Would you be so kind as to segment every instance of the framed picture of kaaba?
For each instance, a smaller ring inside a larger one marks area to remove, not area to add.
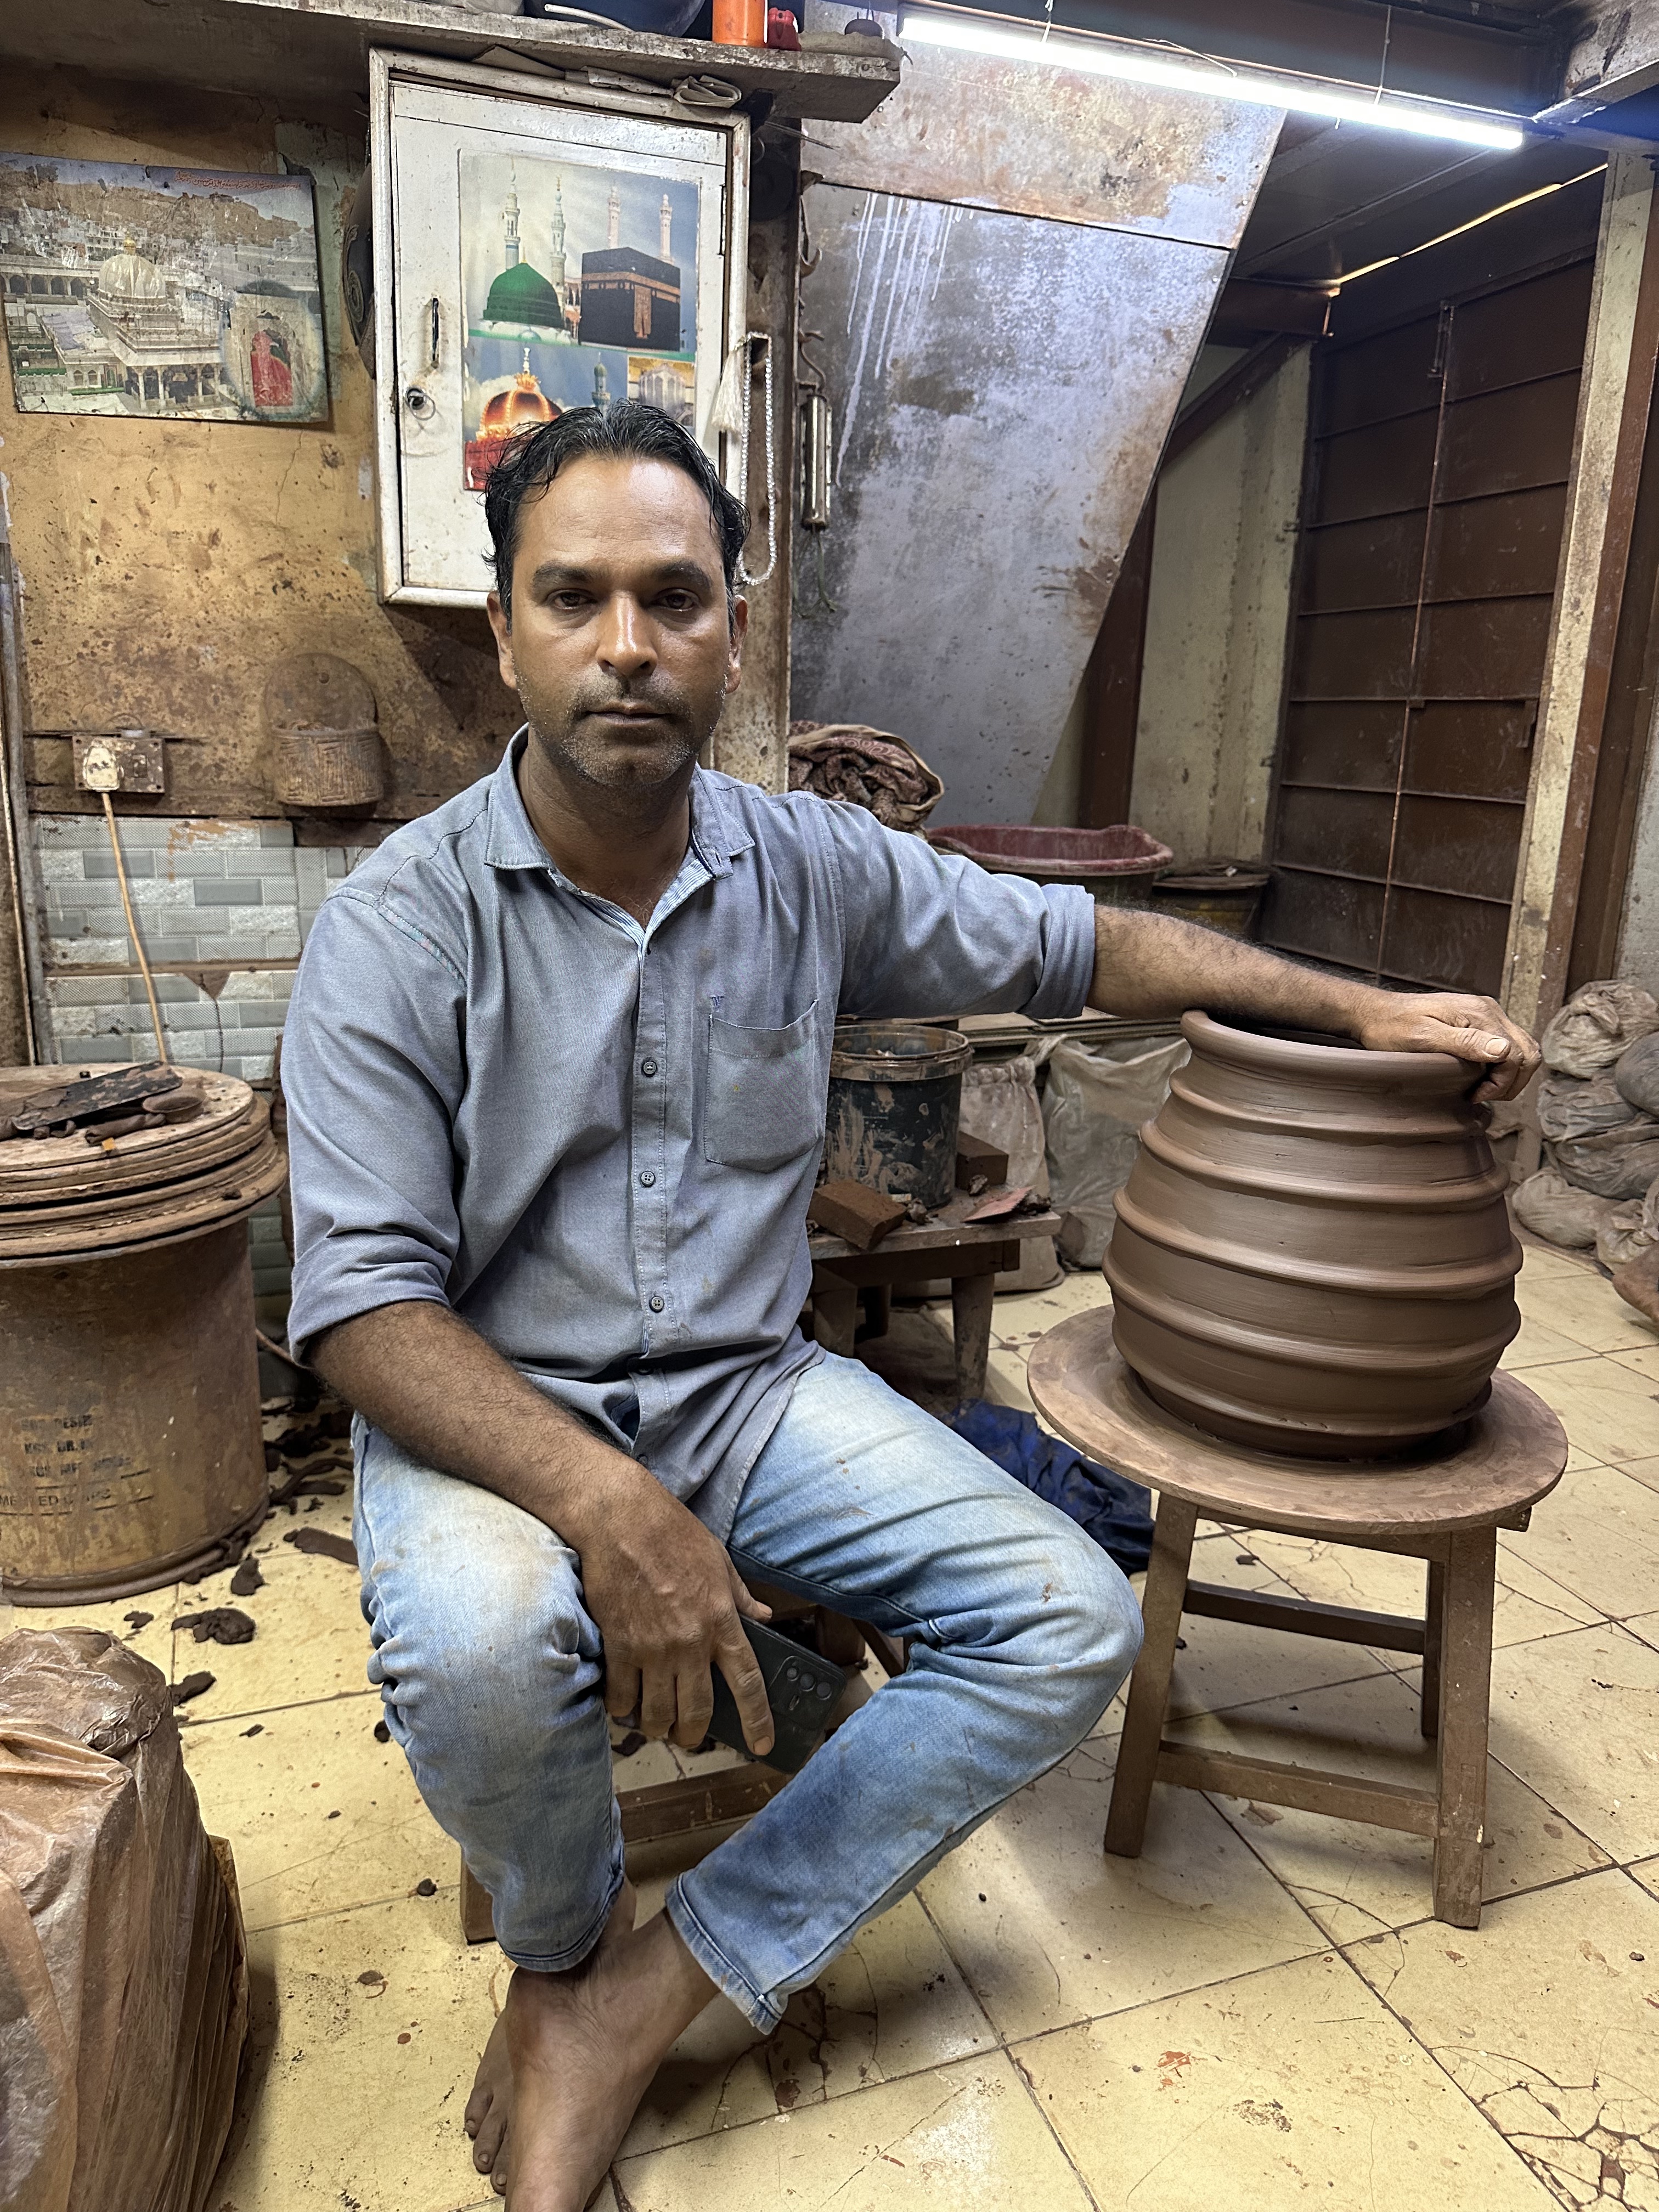
[[[378,50],[371,58],[371,162],[374,183],[380,589],[386,599],[482,605],[489,586],[481,494],[510,438],[570,410],[644,398],[691,429],[734,485],[738,455],[714,418],[723,368],[744,331],[749,138],[745,118],[680,106],[665,86],[660,97]]]
[[[23,412],[164,417],[268,423],[315,423],[329,420],[329,397],[312,181],[308,176],[162,167],[0,151],[0,295],[15,402]]]

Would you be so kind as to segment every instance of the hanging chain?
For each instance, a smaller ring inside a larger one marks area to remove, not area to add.
[[[763,422],[767,550],[766,565],[759,574],[750,570],[744,555],[739,555],[736,577],[740,583],[754,586],[769,580],[775,570],[777,557],[773,346],[767,333],[748,333],[742,344],[744,386],[742,426],[739,442],[739,477],[745,497],[748,491],[752,399],[749,381],[751,376],[751,349],[757,343],[763,347]]]

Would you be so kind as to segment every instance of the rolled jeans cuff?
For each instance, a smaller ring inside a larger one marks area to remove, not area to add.
[[[558,1954],[528,1953],[513,1947],[496,1935],[498,1946],[514,1967],[538,1973],[565,1973],[578,1968],[595,1950],[608,1924],[626,1878],[619,1826],[606,1899],[597,1917],[577,1941]]]
[[[787,2000],[758,1991],[726,1957],[697,1917],[684,1894],[681,1880],[677,1879],[666,1895],[663,1910],[700,1968],[763,2036],[772,2034],[783,2018]]]

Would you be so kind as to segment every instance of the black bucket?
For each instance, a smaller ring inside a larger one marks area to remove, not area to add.
[[[973,1058],[973,1047],[954,1030],[915,1021],[851,1023],[837,1028],[831,1055],[824,1169],[829,1180],[848,1178],[889,1194],[915,1197],[931,1211],[945,1206],[953,1194],[962,1077]]]

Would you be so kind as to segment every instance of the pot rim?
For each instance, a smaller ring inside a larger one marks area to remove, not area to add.
[[[1296,1077],[1317,1082],[1392,1087],[1465,1097],[1486,1077],[1486,1067],[1444,1053],[1376,1051],[1357,1045],[1328,1045],[1235,1027],[1197,1009],[1182,1015],[1181,1030],[1194,1052],[1258,1074]]]

